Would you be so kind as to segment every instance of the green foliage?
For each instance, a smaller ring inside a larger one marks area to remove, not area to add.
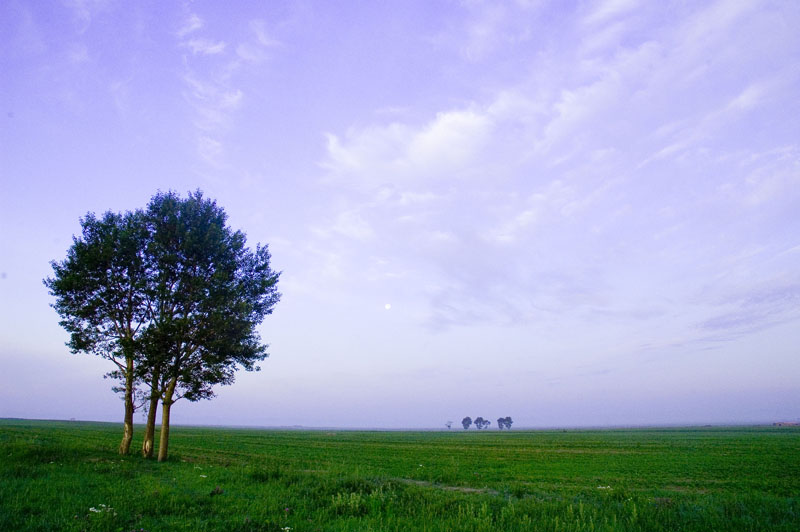
[[[279,274],[270,269],[268,248],[258,245],[254,251],[245,247],[245,235],[240,231],[233,231],[226,224],[226,213],[199,191],[184,199],[174,193],[160,193],[152,198],[145,214],[152,236],[146,252],[150,274],[148,298],[154,311],[153,324],[145,333],[146,361],[140,367],[139,376],[147,382],[156,368],[164,385],[174,380],[177,395],[192,400],[212,397],[214,384],[231,384],[236,367],[257,371],[256,363],[267,356],[267,345],[262,343],[256,328],[271,311],[280,298],[277,288]]]
[[[149,314],[146,297],[147,275],[144,252],[149,237],[142,212],[119,214],[108,212],[99,218],[90,212],[81,220],[82,232],[81,237],[73,237],[73,245],[69,248],[66,259],[60,262],[52,261],[53,277],[43,280],[55,299],[53,306],[61,317],[60,323],[70,334],[69,348],[74,352],[87,352],[111,359],[124,351],[131,357],[135,341]]]
[[[120,457],[114,454],[117,425],[0,420],[0,530],[245,530],[340,531],[353,530],[398,531],[521,531],[525,530],[612,531],[798,530],[800,519],[800,429],[747,428],[541,432],[324,432],[237,430],[178,427],[172,430],[180,451],[171,461],[159,464],[136,457]]]

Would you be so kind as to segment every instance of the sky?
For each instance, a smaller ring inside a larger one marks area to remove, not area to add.
[[[226,210],[231,227],[246,232],[249,246],[268,243],[283,297],[259,329],[271,352],[259,373],[242,372],[211,401],[177,403],[172,411],[173,424],[435,429],[463,417],[512,417],[517,427],[550,427],[772,422],[800,420],[800,34],[800,2],[727,0],[703,2],[480,0],[193,2],[81,0],[38,2],[6,0],[0,11],[0,417],[122,421],[123,403],[103,377],[110,362],[70,351],[42,279],[52,274],[50,260],[63,260],[85,213],[141,209],[157,191],[202,191]]]

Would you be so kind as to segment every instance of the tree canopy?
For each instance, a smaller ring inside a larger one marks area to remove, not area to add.
[[[492,423],[488,420],[486,420],[480,416],[474,420],[474,423],[477,429],[480,430],[487,427]]]
[[[501,430],[505,428],[510,430],[513,423],[512,417],[508,416],[509,417],[504,417],[498,418],[497,422],[498,424],[498,428]]]

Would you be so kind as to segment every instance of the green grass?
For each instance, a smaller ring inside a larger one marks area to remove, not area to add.
[[[170,461],[163,463],[115,454],[122,427],[114,424],[0,420],[0,530],[174,530],[337,531],[494,531],[661,530],[665,531],[750,530],[800,530],[800,428],[783,427],[608,430],[603,431],[417,432],[279,431],[176,427],[171,430]],[[140,445],[140,428],[133,445]]]

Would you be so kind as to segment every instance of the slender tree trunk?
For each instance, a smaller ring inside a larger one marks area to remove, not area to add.
[[[169,422],[170,410],[173,403],[173,396],[177,381],[177,378],[172,378],[165,391],[162,405],[162,426],[161,430],[158,457],[158,461],[162,462],[167,459],[169,431]]]
[[[133,358],[129,357],[126,360],[125,383],[125,391],[124,400],[125,410],[123,436],[119,448],[119,455],[129,455],[131,444],[133,437],[133,417],[134,413],[133,394]]]
[[[149,404],[148,415],[145,429],[145,433],[142,448],[142,455],[146,458],[152,458],[154,449],[155,424],[159,398],[157,391],[158,389],[159,377],[158,372],[154,372],[151,384],[151,392]]]

